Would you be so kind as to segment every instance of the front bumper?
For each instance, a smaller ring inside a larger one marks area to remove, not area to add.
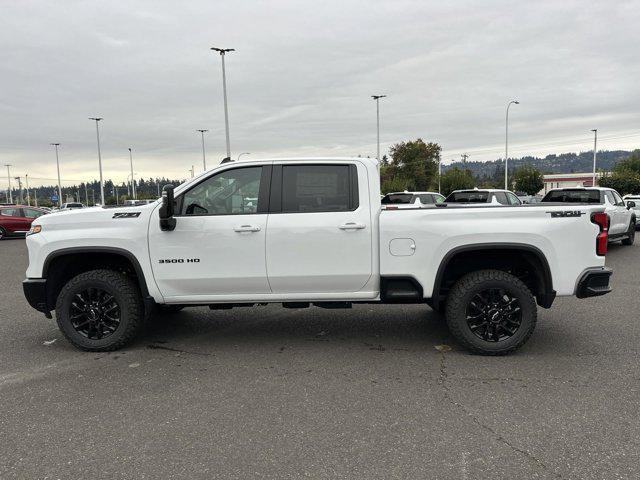
[[[47,279],[36,278],[38,279],[27,279],[23,281],[23,288],[24,294],[29,304],[35,309],[45,314],[49,318],[51,318],[51,310],[48,305],[47,300]]]
[[[587,269],[579,279],[576,290],[576,296],[579,298],[584,298],[603,295],[608,293],[612,290],[608,283],[613,272],[612,269],[604,267]]]

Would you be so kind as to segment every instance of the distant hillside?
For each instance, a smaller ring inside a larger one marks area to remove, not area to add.
[[[532,165],[543,173],[580,173],[592,171],[593,159],[593,152],[554,154],[541,158],[529,156],[509,159],[509,171],[526,164]],[[476,178],[488,178],[495,177],[500,172],[504,173],[504,160],[498,160],[481,162],[477,161],[458,162],[448,165],[443,165],[441,170],[445,171],[454,166],[471,170]],[[611,171],[616,164],[630,155],[630,151],[618,150],[616,151],[598,151],[597,158],[597,170]]]

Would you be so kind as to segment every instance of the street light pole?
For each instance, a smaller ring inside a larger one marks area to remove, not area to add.
[[[11,164],[4,164],[7,168],[8,189],[7,191],[8,195],[7,194],[8,203],[13,203],[11,187],[11,183],[10,168]]]
[[[594,132],[594,141],[593,162],[593,171],[592,186],[595,187],[596,185],[596,170],[597,148],[597,129],[593,129],[590,131]]]
[[[61,183],[60,176],[59,159],[58,148],[60,145],[60,143],[51,143],[49,144],[55,147],[56,157],[57,171],[58,183],[59,203],[60,208],[62,204],[62,200]]]
[[[130,162],[131,175],[132,195],[134,200],[136,200],[137,199],[135,187],[134,173],[132,157],[132,150],[133,149],[129,148]]]
[[[204,137],[204,133],[209,131],[206,129],[197,129],[196,131],[201,133],[202,146],[203,166],[203,171],[207,171],[206,162],[205,146]]]
[[[519,101],[511,100],[507,106],[506,112],[505,133],[505,190],[508,190],[508,127],[509,113],[509,109],[512,104],[519,104]]]
[[[91,117],[88,119],[96,121],[96,125],[97,144],[98,152],[99,167],[100,183],[101,203],[104,207],[105,204],[104,191],[103,175],[102,168],[101,156],[100,143],[100,139],[98,123],[104,118],[100,117]]]
[[[235,49],[229,48],[225,49],[221,48],[213,47],[210,49],[219,52],[222,62],[223,93],[224,101],[225,124],[226,138],[226,142],[227,158],[231,158],[229,128],[228,111],[227,96],[226,81],[225,58],[226,53],[235,51]]]
[[[29,174],[25,173],[26,192],[27,205],[30,206],[30,195],[29,190],[28,175]]]
[[[376,159],[378,160],[378,164],[380,167],[380,127],[379,104],[379,99],[384,97],[385,99],[386,95],[372,95],[372,97],[376,102],[376,111],[377,133],[377,152]]]

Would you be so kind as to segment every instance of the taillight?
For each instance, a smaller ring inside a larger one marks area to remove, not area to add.
[[[607,251],[608,235],[608,225],[609,221],[606,213],[600,212],[602,213],[593,213],[591,217],[591,222],[599,226],[600,230],[596,238],[596,251],[597,255],[601,256],[605,255]]]

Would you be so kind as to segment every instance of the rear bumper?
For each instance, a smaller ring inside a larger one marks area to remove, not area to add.
[[[23,281],[23,289],[25,297],[30,305],[37,310],[44,313],[50,318],[51,316],[50,310],[47,304],[47,279],[42,279],[27,279]]]
[[[613,272],[612,269],[604,267],[587,269],[579,279],[576,290],[576,296],[579,298],[584,298],[603,295],[608,293],[612,290],[608,283]]]

